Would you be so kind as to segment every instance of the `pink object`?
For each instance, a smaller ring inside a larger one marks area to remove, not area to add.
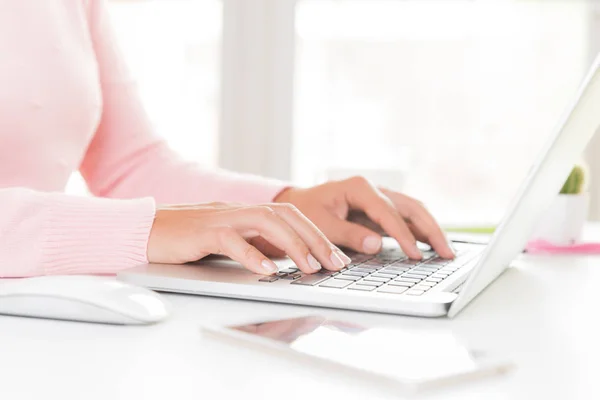
[[[111,273],[146,261],[146,246],[155,213],[155,203],[183,203],[216,201],[269,202],[284,186],[279,182],[221,171],[207,170],[181,160],[155,134],[142,106],[133,81],[118,51],[103,0],[42,1],[38,0],[9,0],[0,2],[0,205],[0,277],[19,277],[49,274],[85,273]],[[70,196],[61,193],[71,174],[79,168],[95,198]]]
[[[600,254],[600,243],[580,243],[569,245],[559,246],[561,245],[554,245],[549,242],[541,240],[535,240],[527,244],[526,250],[528,253],[537,254],[543,253],[548,254]]]

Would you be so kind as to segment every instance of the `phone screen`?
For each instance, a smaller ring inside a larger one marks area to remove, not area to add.
[[[332,320],[320,317],[303,317],[292,319],[272,321],[231,327],[230,329],[273,340],[288,347],[294,351],[375,374],[410,383],[420,383],[450,378],[457,376],[467,376],[491,367],[484,353],[471,350],[457,340],[450,331],[422,331],[376,328],[367,328],[351,323]],[[500,364],[492,367],[501,373]]]

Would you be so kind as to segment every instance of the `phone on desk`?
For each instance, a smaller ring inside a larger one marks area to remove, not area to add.
[[[513,366],[510,362],[496,359],[483,352],[473,350],[460,343],[452,333],[445,331],[415,331],[399,329],[367,328],[353,323],[338,321],[316,316],[279,320],[225,327],[203,327],[204,332],[221,337],[234,339],[242,343],[252,344],[309,361],[313,361],[348,372],[350,371],[396,384],[408,391],[417,391],[475,378],[507,372]]]

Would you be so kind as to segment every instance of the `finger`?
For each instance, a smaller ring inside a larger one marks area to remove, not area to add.
[[[227,256],[243,265],[247,269],[258,274],[270,275],[278,271],[277,266],[256,248],[248,243],[242,236],[233,229],[228,227],[217,228],[214,233],[215,242],[213,252],[217,254],[222,254]]]
[[[402,215],[409,220],[412,227],[412,231],[418,234],[418,239],[431,245],[436,252],[441,256],[445,258],[454,258],[455,254],[451,247],[445,234],[433,216],[429,212],[423,204],[416,200],[408,196],[386,190],[382,191],[394,204],[400,213]]]
[[[288,256],[293,260],[300,270],[308,274],[313,273],[321,269],[321,265],[311,253],[309,248],[299,235],[281,218],[280,218],[272,208],[265,206],[255,206],[232,211],[226,213],[230,215],[227,219],[235,229],[242,232],[253,231],[258,232],[259,235],[277,247],[285,251]]]
[[[398,212],[390,200],[363,178],[353,178],[341,183],[346,185],[345,191],[347,202],[351,208],[357,208],[365,212],[369,218],[379,225],[392,237],[396,240],[406,255],[412,259],[421,259],[422,255],[416,245],[416,240],[403,218]]]
[[[249,239],[248,242],[255,247],[262,253],[269,257],[277,257],[275,258],[286,257],[286,252],[278,248],[263,238],[259,236]]]
[[[425,220],[424,221],[420,215],[413,214],[410,218],[409,226],[419,241],[429,244],[442,258],[452,259],[455,257],[455,253],[450,246],[444,232],[436,225],[432,225]]]
[[[337,271],[341,269],[351,262],[350,258],[345,255],[342,251],[332,244],[322,232],[305,216],[293,205],[284,203],[269,205],[283,220],[289,224],[308,246],[311,252],[324,267],[330,270]]]
[[[375,254],[381,250],[382,244],[382,240],[380,235],[361,225],[337,218],[329,213],[324,213],[318,219],[323,222],[323,226],[328,226],[329,235],[330,239],[335,243],[341,246],[347,247],[360,253]]]

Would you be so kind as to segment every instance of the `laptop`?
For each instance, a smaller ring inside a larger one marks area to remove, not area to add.
[[[269,277],[257,275],[228,259],[213,257],[191,264],[181,265],[147,264],[119,272],[118,278],[127,282],[161,291],[336,308],[428,317],[455,316],[503,272],[523,250],[540,216],[549,206],[600,124],[600,57],[598,57],[582,84],[574,102],[570,104],[549,141],[532,166],[506,215],[488,244],[455,243],[457,258],[452,261],[441,259],[433,251],[424,251],[424,260],[414,261],[406,258],[396,243],[385,237],[382,252],[374,256],[351,253],[352,263],[339,273],[324,271],[310,275],[302,274],[289,259],[278,260],[279,274]]]

